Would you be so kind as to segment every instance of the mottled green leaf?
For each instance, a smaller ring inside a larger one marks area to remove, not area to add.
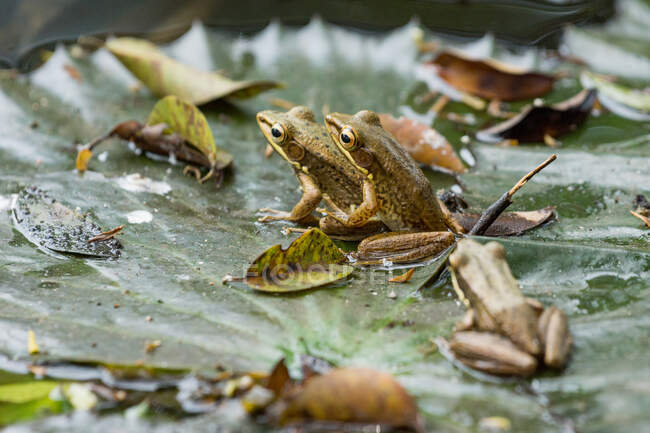
[[[346,264],[346,258],[330,238],[318,229],[310,229],[291,243],[285,251],[279,244],[271,247],[256,259],[249,268],[246,275],[246,282],[252,287],[258,290],[272,292],[292,292],[314,288],[338,281],[350,275],[354,268]]]
[[[167,56],[149,41],[133,38],[113,38],[106,43],[107,49],[113,54],[141,81],[157,96],[175,95],[184,100],[199,105],[217,99],[230,97],[239,98],[248,98],[266,90],[279,87],[279,83],[272,81],[235,81],[217,73],[198,70],[183,64]]]

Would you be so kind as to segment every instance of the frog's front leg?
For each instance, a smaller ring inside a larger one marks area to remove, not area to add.
[[[259,209],[259,212],[268,212],[275,215],[267,215],[258,219],[259,222],[279,221],[281,220],[299,223],[305,225],[314,225],[318,224],[318,219],[313,216],[312,213],[322,199],[322,194],[319,188],[310,176],[297,170],[296,174],[301,185],[303,193],[300,201],[296,204],[291,212],[286,212],[268,208]]]
[[[339,211],[332,212],[325,209],[319,209],[317,210],[338,221],[342,224],[348,227],[357,228],[366,224],[368,220],[376,214],[378,210],[378,203],[374,185],[371,181],[365,180],[362,187],[363,195],[363,202],[353,211],[349,215]]]
[[[449,349],[458,360],[469,367],[489,374],[526,376],[532,374],[537,369],[537,361],[535,357],[521,350],[508,339],[495,333],[471,331],[455,332],[449,342]]]
[[[563,368],[567,361],[573,340],[568,327],[568,319],[563,311],[553,306],[545,309],[539,318],[538,325],[538,334],[544,349],[544,363],[549,366],[555,368]]]
[[[450,232],[390,232],[372,236],[363,240],[359,245],[356,254],[356,259],[359,264],[379,264],[385,261],[390,261],[394,263],[402,263],[418,261],[434,256],[453,244],[455,240],[454,235]]]

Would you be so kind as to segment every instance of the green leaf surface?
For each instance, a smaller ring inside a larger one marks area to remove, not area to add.
[[[257,209],[265,206],[289,211],[301,197],[296,177],[281,158],[264,159],[265,141],[255,122],[254,113],[271,106],[262,98],[204,109],[216,143],[234,156],[236,171],[225,178],[222,189],[202,188],[163,161],[144,158],[123,147],[111,147],[81,179],[74,171],[74,144],[102,134],[121,120],[146,118],[157,99],[146,93],[131,93],[134,77],[103,48],[88,57],[74,58],[60,47],[48,62],[28,76],[0,79],[0,116],[4,125],[0,146],[0,352],[15,363],[51,360],[87,361],[196,370],[220,366],[236,370],[267,370],[283,356],[295,370],[299,353],[314,354],[342,366],[365,366],[392,373],[416,398],[429,432],[476,432],[481,418],[502,415],[512,421],[512,430],[522,433],[565,432],[564,424],[548,412],[573,422],[580,432],[642,431],[647,425],[650,318],[650,233],[629,211],[634,194],[650,194],[650,126],[608,113],[589,117],[580,128],[563,137],[557,160],[519,191],[510,210],[532,210],[557,205],[558,221],[515,238],[502,239],[512,271],[527,295],[555,305],[567,312],[576,346],[567,370],[520,383],[492,383],[464,374],[432,349],[431,338],[448,335],[464,311],[448,283],[418,290],[438,268],[439,262],[418,268],[408,284],[390,284],[391,271],[354,271],[346,285],[291,294],[270,294],[219,284],[224,274],[242,275],[261,250],[293,240],[281,234],[282,224],[257,224]],[[239,79],[279,78],[291,85],[273,95],[310,106],[317,114],[325,104],[333,111],[350,112],[366,109],[415,116],[440,131],[473,168],[461,177],[471,212],[483,210],[551,152],[543,143],[509,148],[476,143],[467,148],[460,139],[486,126],[487,116],[452,101],[445,110],[475,116],[475,125],[461,125],[442,118],[432,119],[421,97],[428,89],[413,76],[417,61],[411,26],[383,35],[362,35],[316,21],[301,29],[289,29],[274,23],[255,37],[236,38],[197,27],[163,50],[189,65],[209,60]],[[111,228],[124,223],[133,212],[148,212],[151,222],[129,223],[120,237],[124,247],[118,260],[46,256],[15,229],[8,208],[11,196],[34,184],[73,208],[93,213],[101,227]],[[130,426],[123,416],[54,418],[14,427],[12,431],[214,431],[216,425],[236,431],[269,431],[241,417],[231,421],[240,409],[230,406],[220,411],[180,421],[142,420]],[[488,38],[471,43],[472,50],[519,64],[553,68],[536,52],[513,53]],[[580,91],[579,71],[566,67],[575,73],[559,82],[545,100],[549,103],[559,102]],[[169,189],[124,188],[124,177],[136,173]],[[27,329],[35,330],[42,353],[30,359],[26,348]],[[427,171],[434,188],[449,188],[455,180]],[[73,80],[63,69],[67,63],[78,69],[83,81]],[[144,349],[146,341],[161,340],[161,346],[149,355]],[[650,74],[636,70],[648,86]]]
[[[157,96],[174,95],[193,104],[200,105],[213,100],[229,97],[238,98],[246,98],[254,96],[263,91],[279,87],[277,82],[260,80],[254,81],[234,81],[220,74],[198,70],[177,61],[167,56],[149,41],[127,37],[110,39],[106,44],[106,48],[114,55],[141,81]]]
[[[216,165],[216,168],[221,169],[229,165],[232,161],[232,155],[216,147],[210,127],[205,117],[201,111],[193,105],[183,101],[175,96],[171,95],[165,97],[157,102],[149,116],[147,122],[148,125],[154,125],[164,123],[169,126],[168,131],[174,132],[193,145],[203,153],[211,161]]]

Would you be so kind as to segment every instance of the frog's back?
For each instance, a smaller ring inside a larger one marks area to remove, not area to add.
[[[447,230],[444,217],[428,180],[413,159],[399,143],[387,132],[380,126],[375,126],[373,136],[364,138],[380,167],[374,170],[376,178],[374,183],[380,205],[380,217],[391,230],[419,230],[442,231]]]

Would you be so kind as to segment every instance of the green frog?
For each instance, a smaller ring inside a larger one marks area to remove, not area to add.
[[[470,239],[462,239],[457,245],[455,252],[450,256],[449,263],[452,270],[452,282],[458,295],[468,307],[467,315],[456,326],[456,330],[449,343],[449,348],[460,361],[473,368],[493,374],[514,375],[530,375],[538,368],[538,358],[546,365],[555,368],[562,368],[566,363],[572,343],[566,315],[555,307],[544,308],[538,301],[523,296],[505,258],[505,251],[502,245],[496,242],[489,242],[484,246]]]
[[[393,136],[384,130],[376,113],[365,110],[352,115],[333,113],[326,116],[325,123],[332,139],[357,171],[355,179],[361,174],[363,202],[353,211],[349,213],[322,211],[344,225],[352,228],[362,226],[375,215],[393,232],[386,234],[381,234],[364,239],[358,246],[357,259],[362,263],[372,264],[387,260],[396,263],[418,261],[439,253],[455,241],[454,233],[459,233],[463,230],[451,217],[434,193],[428,180],[412,158]]]
[[[332,142],[325,127],[316,121],[313,113],[308,107],[297,106],[286,112],[268,110],[257,113],[257,122],[266,139],[276,152],[291,165],[303,191],[302,197],[290,213],[267,208],[260,209],[260,212],[272,213],[259,219],[260,222],[284,220],[306,225],[318,224],[322,231],[335,238],[349,240],[358,240],[386,229],[383,223],[377,219],[368,220],[367,223],[352,229],[327,216],[317,220],[312,214],[322,199],[339,214],[345,214],[352,211],[362,200],[362,189],[363,177],[347,160]]]

